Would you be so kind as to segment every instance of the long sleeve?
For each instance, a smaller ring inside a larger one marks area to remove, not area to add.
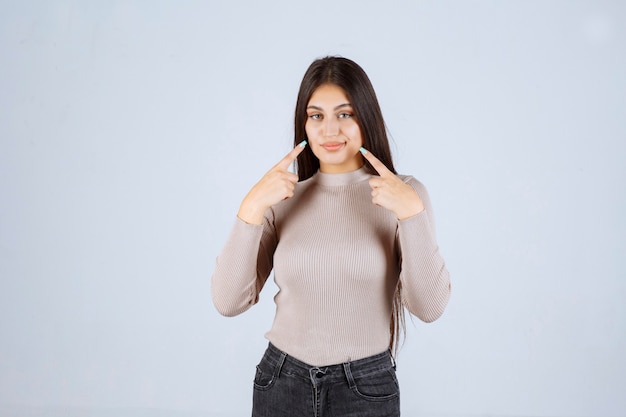
[[[215,272],[212,277],[211,290],[214,304],[219,313],[226,316],[234,316],[242,313],[258,302],[259,294],[265,283],[273,267],[273,256],[276,246],[276,236],[273,226],[272,210],[268,210],[262,225],[251,225],[237,218],[224,247],[216,262]]]
[[[276,308],[273,324],[265,336],[276,347],[301,361],[318,366],[347,362],[385,351],[389,346],[393,299],[398,280],[402,280],[403,301],[410,312],[425,321],[433,321],[442,314],[449,296],[449,277],[435,240],[430,202],[423,185],[412,177],[402,177],[419,193],[427,210],[411,218],[399,222],[393,212],[371,202],[370,174],[364,167],[356,171],[336,174],[318,172],[312,177],[297,183],[292,197],[277,204],[266,212],[263,225],[249,225],[238,218],[217,261],[212,281],[212,295],[215,306],[222,315],[231,316],[244,312],[257,302],[261,290],[272,271],[277,290],[273,298]]]
[[[450,295],[450,277],[443,258],[439,251],[434,228],[431,202],[426,189],[420,182],[409,176],[406,181],[413,187],[422,200],[425,208],[422,212],[408,219],[400,221],[398,225],[398,240],[401,257],[400,265],[401,269],[400,276],[404,304],[411,313],[426,322],[432,322],[441,316],[448,302]]]

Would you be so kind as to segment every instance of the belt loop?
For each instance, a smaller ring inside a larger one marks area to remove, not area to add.
[[[276,366],[274,374],[274,378],[278,378],[280,375],[281,371],[286,359],[287,355],[287,354],[281,351],[280,357]]]
[[[348,362],[343,364],[344,372],[345,374],[350,388],[353,389],[356,387],[353,376],[351,372],[350,363]]]
[[[395,371],[396,369],[396,362],[394,357],[392,353],[390,352],[392,351],[388,351],[391,361],[392,366]]]

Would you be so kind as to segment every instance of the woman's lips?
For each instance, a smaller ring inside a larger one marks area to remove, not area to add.
[[[321,145],[325,150],[330,151],[336,151],[342,148],[345,144],[345,142],[328,142]]]

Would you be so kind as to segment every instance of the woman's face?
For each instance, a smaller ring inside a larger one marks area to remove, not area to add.
[[[323,84],[314,91],[307,105],[307,118],[305,129],[312,152],[319,159],[321,172],[330,173],[339,173],[357,170],[363,165],[363,158],[359,150],[363,145],[361,133],[349,99],[342,88],[333,84]]]

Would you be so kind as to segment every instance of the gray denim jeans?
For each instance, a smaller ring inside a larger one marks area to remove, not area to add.
[[[400,415],[399,389],[395,371],[395,365],[389,351],[366,358],[346,363],[321,367],[314,367],[289,356],[270,343],[261,361],[257,367],[254,384],[252,417],[395,417]]]

